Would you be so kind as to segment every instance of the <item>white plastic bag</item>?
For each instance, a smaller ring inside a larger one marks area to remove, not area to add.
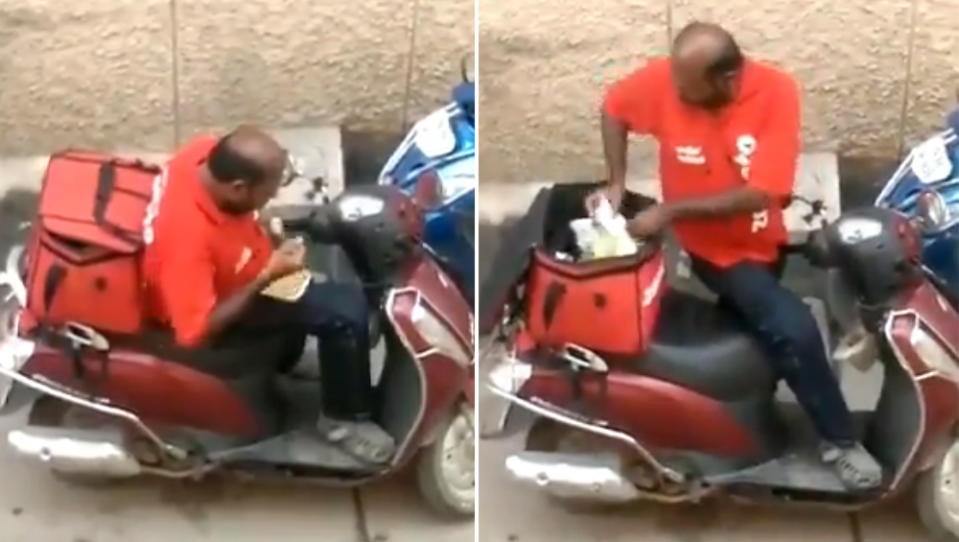
[[[637,245],[626,229],[626,220],[622,215],[614,212],[609,201],[604,198],[594,211],[592,218],[584,218],[571,221],[570,225],[573,230],[584,261],[585,260],[623,256],[635,254],[637,250]]]

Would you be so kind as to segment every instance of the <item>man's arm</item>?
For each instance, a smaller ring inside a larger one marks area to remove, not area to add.
[[[218,302],[206,318],[205,333],[205,338],[211,338],[216,336],[241,318],[257,295],[271,283],[270,278],[264,270],[250,283],[222,301]]]
[[[625,179],[627,163],[627,138],[628,130],[625,122],[609,114],[604,108],[601,114],[601,133],[609,183],[611,188],[618,191],[622,194],[625,190]]]
[[[227,298],[218,302],[214,286],[215,266],[206,246],[198,240],[192,242],[185,239],[178,250],[171,254],[163,261],[159,287],[170,317],[177,344],[188,347],[196,347],[216,335],[238,319],[249,306],[255,295],[269,282],[264,272],[244,288]]]
[[[627,164],[628,132],[656,135],[660,110],[659,103],[664,85],[668,85],[668,65],[662,60],[654,61],[614,84],[607,90],[601,110],[601,134],[609,185],[608,195],[615,205],[619,204],[624,193]]]
[[[663,209],[670,220],[675,220],[687,218],[707,218],[718,217],[746,212],[755,212],[763,210],[769,206],[770,198],[768,194],[762,190],[748,185],[739,187],[711,196],[690,199],[663,205]]]
[[[164,263],[160,286],[170,315],[178,344],[185,346],[196,346],[214,337],[239,320],[249,308],[255,297],[274,280],[302,268],[305,249],[302,243],[289,239],[273,252],[268,262],[254,280],[225,299],[217,300],[213,282],[215,267],[206,248],[199,243],[184,246]]]

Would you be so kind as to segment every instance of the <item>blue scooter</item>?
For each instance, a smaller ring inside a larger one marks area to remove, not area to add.
[[[474,274],[474,226],[477,165],[475,158],[475,85],[467,78],[465,63],[462,67],[462,83],[453,89],[452,102],[417,121],[383,167],[378,180],[379,184],[393,184],[405,192],[416,196],[418,202],[425,202],[425,244],[436,253],[469,302],[473,304]]]
[[[920,228],[922,243],[922,262],[944,296],[950,300],[954,306],[959,307],[959,108],[947,116],[947,129],[933,136],[912,150],[886,184],[877,198],[875,205],[900,211],[913,219]]]

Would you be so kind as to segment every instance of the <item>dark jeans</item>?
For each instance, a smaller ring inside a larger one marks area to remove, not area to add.
[[[369,332],[367,301],[361,286],[347,283],[313,282],[298,302],[289,303],[265,297],[258,297],[242,319],[210,344],[199,348],[163,352],[171,358],[228,380],[271,379],[276,372],[287,369],[298,360],[307,334],[318,337],[324,413],[335,418],[354,420],[370,419],[373,408],[373,392],[371,381]]]
[[[703,260],[692,257],[692,268],[701,281],[719,296],[721,304],[740,315],[766,348],[776,371],[788,384],[824,439],[839,445],[850,445],[855,439],[851,415],[842,395],[837,381],[831,370],[821,335],[808,306],[795,294],[779,284],[781,264],[768,265],[752,262],[742,262],[725,269],[718,268]]]

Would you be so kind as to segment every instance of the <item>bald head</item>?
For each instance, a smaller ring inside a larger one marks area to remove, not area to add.
[[[241,126],[222,138],[212,150],[208,159],[209,168],[214,178],[219,181],[226,182],[241,180],[251,184],[258,184],[276,170],[282,171],[285,164],[285,152],[273,138],[260,129],[252,126]]]
[[[729,102],[733,96],[733,81],[744,63],[744,57],[733,37],[721,27],[712,23],[694,22],[684,27],[677,35],[674,41],[671,55],[674,79],[681,97],[689,104],[710,108],[717,108]]]
[[[262,207],[278,190],[287,161],[287,153],[273,138],[262,130],[252,126],[241,126],[220,139],[207,158],[206,167],[213,182],[211,187],[214,198],[223,210],[241,213]]]

